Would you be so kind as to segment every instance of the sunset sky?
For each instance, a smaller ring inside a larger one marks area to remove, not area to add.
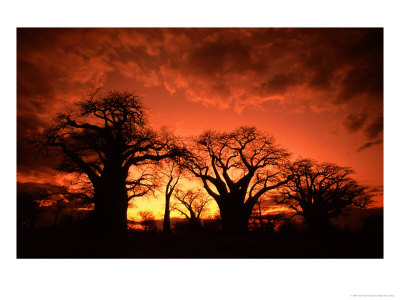
[[[33,156],[27,138],[50,124],[54,115],[96,88],[107,90],[130,90],[141,96],[149,112],[149,122],[155,129],[166,128],[178,135],[198,135],[206,129],[229,131],[243,125],[256,127],[275,136],[276,140],[293,154],[293,158],[306,157],[354,168],[358,181],[364,184],[383,186],[383,29],[265,29],[261,28],[226,29],[17,29],[17,173],[19,182],[63,183],[63,176],[54,171],[54,160]],[[160,218],[163,207],[161,199],[138,200],[136,210],[151,210]],[[383,198],[379,195],[374,206],[383,206]]]

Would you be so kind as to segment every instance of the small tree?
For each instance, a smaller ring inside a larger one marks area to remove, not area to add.
[[[171,198],[180,179],[181,175],[181,171],[179,167],[172,161],[171,160],[167,167],[167,171],[161,171],[162,174],[166,177],[167,181],[165,188],[164,195],[165,193],[165,206],[163,224],[163,233],[167,234],[171,233],[170,214],[171,209],[170,206]]]
[[[174,197],[176,201],[171,207],[171,209],[180,212],[187,220],[189,224],[192,229],[197,229],[201,227],[201,214],[206,211],[206,205],[211,201],[207,197],[201,190],[197,189],[192,189],[185,191],[178,189],[175,190]]]
[[[304,217],[310,231],[323,231],[329,228],[329,220],[338,217],[346,207],[364,207],[370,203],[373,192],[371,188],[361,185],[349,176],[355,172],[349,168],[340,167],[334,164],[328,163],[323,163],[319,164],[312,160],[308,159],[302,159],[288,165],[289,175],[290,179],[287,184],[280,187],[278,191],[274,196],[276,203],[281,204],[293,210],[298,214]]]
[[[258,225],[259,229],[264,230],[265,228],[264,220],[265,216],[264,212],[263,212],[265,208],[265,204],[262,198],[260,198],[256,203],[254,207],[253,206],[253,211],[250,217],[250,221],[253,221],[254,225],[257,225],[254,223],[258,223]]]
[[[155,231],[157,230],[155,218],[153,214],[154,213],[152,213],[148,211],[141,211],[143,212],[139,212],[139,214],[141,218],[140,224],[143,226],[146,231]]]

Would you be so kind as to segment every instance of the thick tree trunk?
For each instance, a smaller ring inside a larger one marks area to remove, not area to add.
[[[128,198],[127,191],[125,183],[125,179],[116,177],[118,178],[109,178],[107,181],[105,177],[101,184],[95,188],[95,211],[96,225],[98,230],[103,233],[124,233],[127,229],[127,220]]]
[[[250,215],[242,205],[237,207],[220,207],[221,218],[222,226],[222,230],[224,233],[235,234],[240,234],[248,232],[248,224]]]
[[[201,230],[201,220],[195,217],[196,216],[191,216],[188,221],[189,225],[191,229],[191,230],[196,231]]]
[[[329,218],[322,212],[316,209],[309,209],[305,211],[304,210],[303,215],[307,224],[307,226],[310,232],[317,233],[325,232],[329,230],[330,226]]]

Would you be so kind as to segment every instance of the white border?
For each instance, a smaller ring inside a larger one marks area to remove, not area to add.
[[[154,299],[163,298],[194,299],[355,299],[352,294],[396,295],[388,299],[400,298],[398,279],[398,259],[399,251],[397,214],[399,210],[397,184],[399,176],[398,149],[398,88],[399,52],[398,10],[394,1],[389,4],[376,1],[215,1],[140,1],[74,1],[8,1],[2,4],[1,37],[1,83],[6,92],[2,94],[3,115],[1,119],[2,139],[1,154],[1,187],[7,191],[2,194],[1,221],[1,255],[2,299],[132,299],[137,298]],[[15,137],[15,53],[15,27],[36,27],[34,26],[63,27],[125,27],[214,27],[384,27],[385,41],[385,203],[385,259],[381,260],[153,260],[15,260],[15,241]]]

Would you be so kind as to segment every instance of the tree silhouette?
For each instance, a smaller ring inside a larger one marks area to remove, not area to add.
[[[209,202],[209,199],[203,194],[201,190],[197,189],[192,189],[185,191],[178,189],[177,188],[174,194],[176,201],[171,207],[171,209],[180,212],[187,220],[189,224],[192,229],[197,229],[201,227],[201,214],[206,211],[206,206]]]
[[[78,103],[67,112],[58,114],[55,120],[55,124],[44,132],[40,142],[43,146],[59,148],[64,156],[59,169],[66,172],[74,172],[86,175],[93,187],[94,193],[94,211],[99,229],[103,231],[121,232],[127,229],[127,209],[130,198],[144,194],[152,189],[145,181],[149,178],[146,172],[137,172],[137,168],[140,168],[149,163],[176,156],[181,153],[181,149],[174,144],[172,140],[163,139],[147,126],[145,111],[140,98],[129,92],[109,92],[105,94],[95,92],[86,99]],[[134,171],[131,167],[137,167]]]
[[[141,211],[143,212],[139,212],[139,214],[141,218],[140,224],[143,226],[144,230],[149,231],[155,231],[157,230],[155,218],[152,212],[146,211]]]
[[[254,206],[258,199],[265,193],[278,187],[287,182],[279,168],[286,160],[289,155],[286,150],[276,145],[272,137],[258,131],[253,127],[242,127],[230,133],[223,133],[212,131],[207,131],[195,140],[191,150],[192,154],[186,161],[185,165],[196,177],[200,178],[208,194],[214,198],[218,205],[220,210],[223,232],[244,232],[248,230],[248,222]]]
[[[371,188],[359,184],[349,176],[355,172],[352,169],[338,166],[330,163],[323,163],[319,164],[312,160],[308,159],[303,159],[288,165],[290,176],[287,185],[281,186],[278,191],[273,197],[276,202],[294,210],[298,214],[304,217],[308,226],[311,231],[326,231],[329,227],[329,220],[338,217],[346,207],[364,207],[370,203],[373,192]]]
[[[277,208],[270,204],[276,204],[270,200],[270,196],[268,193],[263,196],[259,198],[259,199],[256,203],[253,208],[252,215],[251,213],[249,224],[255,229],[263,231],[274,231],[283,220],[286,214],[282,214],[279,210],[274,210],[272,209]]]
[[[179,168],[174,162],[170,162],[170,163],[167,168],[169,170],[162,172],[161,172],[167,179],[168,180],[166,184],[164,194],[165,192],[165,207],[163,223],[163,233],[167,234],[171,233],[170,214],[170,204],[171,198],[178,183],[180,179],[181,174],[181,170]]]
[[[265,226],[264,221],[264,214],[263,212],[265,204],[261,196],[259,200],[258,200],[253,208],[252,215],[251,213],[250,219],[252,219],[258,223],[261,230],[264,230]]]

